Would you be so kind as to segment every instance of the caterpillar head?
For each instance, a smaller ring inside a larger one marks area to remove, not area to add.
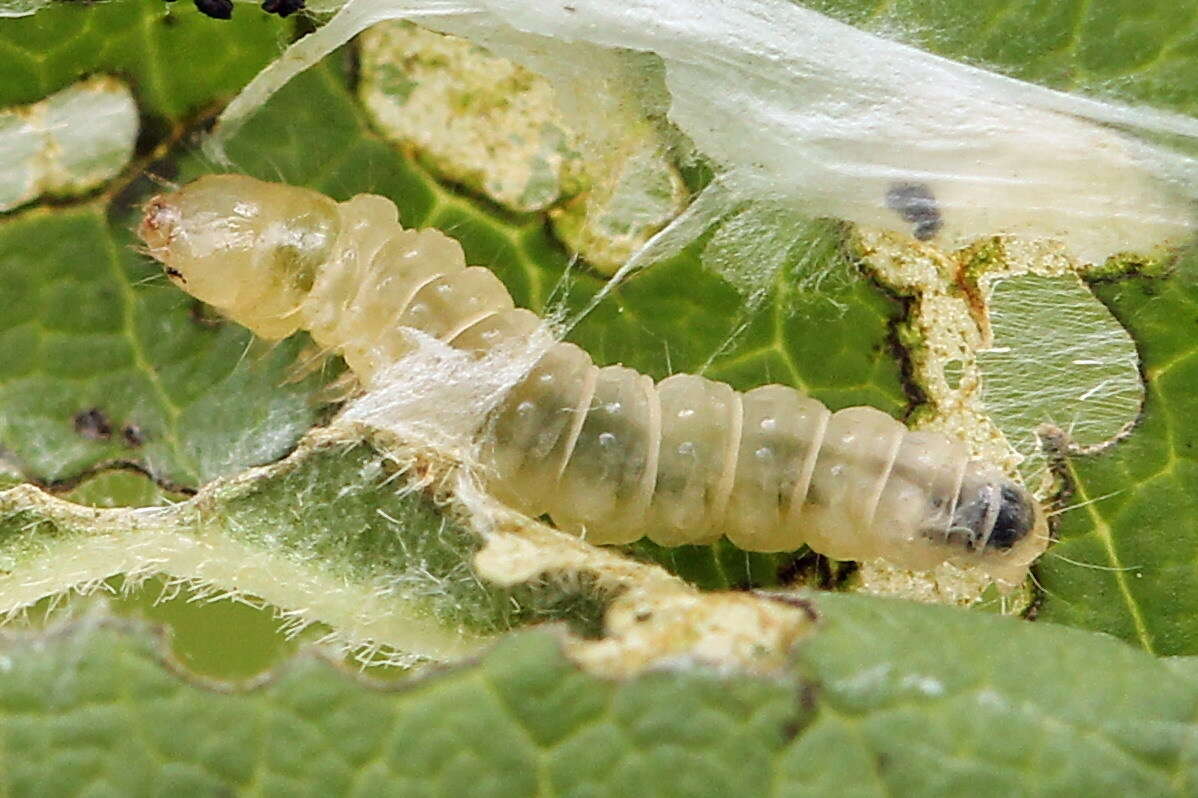
[[[974,460],[967,469],[961,487],[948,535],[948,543],[959,546],[965,555],[964,559],[975,559],[996,569],[1021,569],[1036,558],[1046,547],[1048,540],[1047,521],[1041,506],[1024,488]]]
[[[156,196],[147,203],[138,232],[153,257],[161,261],[168,276],[184,290],[267,339],[283,338],[296,330],[301,322],[296,312],[314,283],[318,269],[331,257],[340,225],[335,201],[311,190],[234,175],[211,175],[199,178],[176,192]]]

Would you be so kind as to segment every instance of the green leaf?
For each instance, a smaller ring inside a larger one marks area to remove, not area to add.
[[[107,462],[135,463],[166,483],[186,487],[280,456],[317,417],[309,397],[319,380],[281,386],[302,343],[298,339],[270,352],[249,351],[250,337],[243,331],[203,320],[189,300],[151,278],[159,272],[136,253],[125,209],[132,198],[122,195],[49,213],[30,210],[0,227],[0,441],[27,478],[45,482],[71,480]],[[120,2],[99,9],[59,2],[30,17],[6,21],[0,29],[5,54],[0,63],[0,104],[32,102],[94,71],[116,72],[130,79],[143,119],[143,150],[183,135],[179,121],[228,96],[268,61],[285,28],[262,15],[230,30],[184,6],[170,13],[154,3]]]
[[[184,500],[187,495],[165,491],[142,472],[130,469],[112,469],[99,472],[81,481],[61,496],[72,502],[87,506],[108,508],[119,507],[139,507],[160,506]]]
[[[179,121],[237,90],[276,54],[278,45],[288,39],[290,27],[274,17],[258,14],[242,14],[236,25],[225,25],[202,15],[188,3],[169,7],[155,2],[112,2],[97,8],[70,2],[55,2],[32,16],[4,20],[0,27],[3,56],[0,60],[0,106],[34,102],[96,71],[122,74],[132,80],[140,106],[154,124]]]
[[[107,461],[134,462],[164,482],[188,487],[280,456],[317,417],[308,397],[318,381],[314,376],[296,384],[282,385],[302,345],[298,339],[273,350],[251,346],[250,336],[243,330],[199,318],[191,301],[160,281],[146,282],[155,273],[134,250],[125,226],[107,221],[102,207],[87,205],[51,213],[31,211],[0,226],[0,435],[10,456],[30,478],[50,483],[70,479]]]
[[[88,788],[137,795],[170,788],[188,794],[212,794],[238,789],[307,794],[532,795],[542,786],[563,791],[598,789],[603,794],[633,787],[652,791],[682,776],[677,788],[732,789],[755,762],[754,784],[765,787],[769,758],[757,745],[762,736],[778,737],[782,719],[792,711],[783,691],[773,683],[732,683],[701,672],[678,680],[667,674],[619,685],[582,674],[562,657],[552,636],[540,634],[510,639],[480,664],[395,690],[367,686],[313,658],[298,659],[260,689],[240,695],[216,693],[191,685],[161,667],[150,640],[107,625],[62,635],[46,646],[9,646],[14,666],[0,691],[0,704],[13,722],[5,724],[5,787],[14,793],[69,794]],[[720,755],[688,773],[672,775],[669,768],[711,749]]]
[[[1198,321],[1198,282],[1194,281],[1196,264],[1192,255],[1173,276],[1156,280],[1143,279],[1096,284],[1096,291],[1139,343],[1148,392],[1142,417],[1129,435],[1106,451],[1089,456],[1075,455],[1068,457],[1066,476],[1072,486],[1061,517],[1060,539],[1036,572],[1045,590],[1043,616],[1052,620],[1109,632],[1159,654],[1192,654],[1198,651],[1198,590],[1195,586],[1194,550],[1198,545],[1198,461],[1198,411],[1195,388],[1198,383],[1198,353],[1191,330]]]
[[[817,683],[818,718],[801,737],[794,763],[808,765],[820,755],[837,757],[843,767],[831,769],[865,794],[945,795],[1080,794],[1186,794],[1194,790],[1196,778],[1193,739],[1198,683],[1163,662],[1107,637],[1044,623],[1031,624],[968,612],[852,597],[824,596],[816,602],[826,625],[799,649],[800,670]],[[823,769],[812,768],[817,783]]]
[[[1014,4],[1001,0],[978,0],[966,3],[929,3],[907,0],[881,4],[868,0],[806,0],[803,4],[859,27],[884,33],[895,32],[902,41],[952,59],[979,64],[1018,78],[1069,91],[1077,91],[1147,103],[1190,113],[1198,109],[1198,90],[1192,78],[1198,70],[1198,54],[1193,45],[1192,21],[1195,5],[1191,0],[1147,6],[1126,0],[1062,3],[1051,0],[1030,0]]]
[[[138,508],[99,510],[77,507],[23,485],[0,493],[0,606],[11,612],[32,605],[40,599],[127,574],[133,581],[156,572],[202,590],[198,598],[226,595],[265,601],[287,612],[287,625],[293,633],[313,623],[323,623],[344,648],[364,658],[409,663],[426,659],[445,660],[474,651],[492,635],[529,622],[564,618],[582,634],[595,633],[605,601],[585,578],[560,584],[550,580],[532,580],[507,589],[482,582],[472,564],[481,538],[425,493],[418,469],[382,456],[356,438],[328,435],[308,440],[288,459],[237,478],[212,482],[191,499],[146,513]],[[110,473],[105,480],[109,493],[100,493],[97,476],[69,494],[73,500],[108,505],[118,493],[129,499],[147,495],[144,483],[119,481]],[[278,648],[275,642],[264,638],[267,648]]]
[[[530,581],[503,588],[482,580],[474,559],[493,533],[373,446],[334,430],[304,434],[333,415],[324,390],[337,365],[290,383],[297,363],[321,362],[302,336],[270,349],[185,298],[134,247],[139,204],[160,188],[148,175],[186,181],[216,168],[195,149],[205,121],[298,30],[241,2],[233,24],[203,18],[188,3],[53,3],[32,17],[0,22],[0,107],[35,102],[91,73],[114,73],[131,85],[142,119],[134,163],[92,197],[0,214],[0,613],[108,582],[116,589],[152,577],[142,592],[112,600],[121,612],[167,620],[177,661],[163,668],[158,642],[95,609],[78,624],[6,641],[0,693],[0,790],[17,794],[267,793],[512,794],[1187,794],[1195,791],[1194,718],[1198,708],[1196,664],[1150,654],[1196,653],[1193,554],[1196,417],[1191,325],[1198,315],[1192,264],[1163,279],[1127,278],[1093,286],[1138,345],[1149,390],[1143,419],[1125,439],[1098,455],[1063,458],[1068,493],[1057,544],[1035,570],[1043,591],[1031,624],[969,612],[847,596],[806,597],[820,618],[785,673],[749,676],[722,659],[711,668],[637,630],[652,627],[717,651],[722,629],[696,624],[653,627],[671,609],[644,586],[668,584],[679,604],[705,607],[728,599],[751,611],[782,606],[764,597],[701,593],[623,555],[661,564],[703,590],[790,585],[797,575],[842,584],[815,558],[746,554],[729,545],[664,549],[642,542],[621,553],[570,548],[539,527],[528,528],[529,559],[557,557]],[[919,343],[900,327],[920,297],[895,300],[864,275],[850,229],[834,220],[785,224],[745,251],[733,215],[673,259],[631,276],[568,333],[600,363],[624,362],[654,376],[699,371],[744,389],[775,380],[802,387],[835,408],[866,403],[905,418],[912,410],[900,347]],[[572,262],[542,214],[513,213],[435,178],[377,134],[358,105],[351,51],[340,51],[278,93],[228,146],[236,171],[312,187],[341,199],[368,190],[395,200],[407,225],[441,227],[462,241],[471,262],[494,268],[520,305],[571,319],[605,284],[584,262]],[[822,2],[809,4],[940,53],[1052,86],[1138,100],[1192,114],[1197,107],[1191,1],[1132,11],[1122,0],[1072,4]],[[497,638],[493,652],[449,672],[379,684],[344,673],[275,634],[275,612],[369,658],[457,657]],[[673,652],[670,668],[611,680],[594,662],[641,650]],[[563,619],[594,640],[508,630],[545,619]],[[268,672],[257,686],[216,691],[196,673],[241,680]],[[165,584],[201,601],[147,607]],[[223,592],[270,607],[252,612],[207,600]],[[780,266],[762,286],[744,256]],[[1121,642],[1049,621],[1120,635]]]
[[[83,623],[31,645],[14,638],[6,644],[7,676],[0,686],[0,706],[10,720],[0,729],[7,761],[1,784],[12,793],[77,794],[85,790],[138,795],[168,789],[199,795],[245,790],[287,794],[517,795],[918,795],[1004,795],[1032,793],[1171,795],[1191,791],[1197,778],[1192,720],[1198,708],[1198,685],[1191,663],[1162,662],[1106,637],[1053,626],[883,600],[829,596],[818,599],[821,627],[799,650],[793,671],[771,678],[734,675],[694,665],[613,682],[587,673],[564,657],[553,634],[541,632],[511,636],[478,662],[397,687],[361,681],[312,657],[299,657],[261,685],[239,693],[217,692],[164,668],[151,638],[115,623]],[[1086,675],[1086,691],[1074,690],[1079,672]]]
[[[1168,278],[1133,277],[1094,283],[1092,289],[1130,333],[1139,350],[1148,395],[1141,416],[1129,433],[1098,454],[1067,453],[1060,468],[1065,480],[1057,543],[1033,570],[1044,595],[1038,617],[1113,634],[1158,654],[1198,654],[1198,597],[1193,576],[1198,510],[1195,500],[1194,440],[1198,439],[1198,419],[1191,408],[1198,374],[1188,367],[1194,318],[1196,261],[1192,246]],[[1053,87],[1154,105],[1192,114],[1198,111],[1198,62],[1190,22],[1197,4],[1183,1],[1134,11],[1119,0],[1082,4],[978,2],[951,8],[919,2],[860,3],[849,0],[817,0],[805,4],[868,30],[900,31],[904,41],[947,57],[966,60]]]

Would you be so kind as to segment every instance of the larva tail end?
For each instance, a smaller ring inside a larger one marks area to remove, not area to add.
[[[147,202],[138,232],[153,257],[162,262],[164,270],[175,284],[263,337],[277,340],[295,331],[302,323],[297,311],[311,289],[318,271],[330,258],[335,248],[340,224],[335,201],[304,188],[265,182],[239,175],[207,175],[175,191],[158,195]]]
[[[158,260],[165,262],[165,254],[169,248],[170,234],[177,222],[177,217],[174,209],[165,199],[165,195],[160,194],[152,197],[143,207],[143,218],[137,229],[137,235],[146,245],[150,254]]]

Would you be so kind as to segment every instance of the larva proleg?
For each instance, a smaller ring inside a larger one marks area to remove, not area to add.
[[[478,423],[478,468],[495,497],[532,517],[548,512],[555,524],[600,544],[626,543],[646,536],[663,545],[707,543],[724,536],[746,551],[790,551],[804,544],[835,559],[884,559],[903,567],[925,570],[947,561],[974,563],[1004,585],[1018,583],[1049,541],[1044,513],[1028,492],[982,461],[970,460],[963,444],[941,434],[910,430],[886,414],[864,406],[833,412],[793,388],[771,384],[744,393],[700,376],[677,374],[658,383],[622,365],[599,367],[573,343],[548,346]],[[404,230],[390,200],[363,194],[339,204],[314,191],[232,175],[215,175],[149,201],[139,234],[177,285],[268,339],[307,328],[320,346],[341,354],[368,390],[386,390],[381,375],[414,349],[414,332],[474,356],[486,356],[533,338],[543,324],[532,312],[514,307],[510,294],[489,269],[467,266],[459,244],[436,230]]]

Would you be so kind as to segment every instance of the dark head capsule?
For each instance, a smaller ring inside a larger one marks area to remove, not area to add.
[[[950,530],[950,539],[958,541],[968,549],[976,552],[982,548],[992,551],[1007,551],[1029,534],[1036,524],[1036,516],[1033,501],[1026,491],[1009,482],[973,484],[967,481],[960,494]]]
[[[1023,490],[1013,485],[1005,484],[1000,489],[1000,505],[994,526],[986,544],[987,549],[1006,550],[1027,536],[1034,526],[1036,521],[1034,508],[1030,496]]]

